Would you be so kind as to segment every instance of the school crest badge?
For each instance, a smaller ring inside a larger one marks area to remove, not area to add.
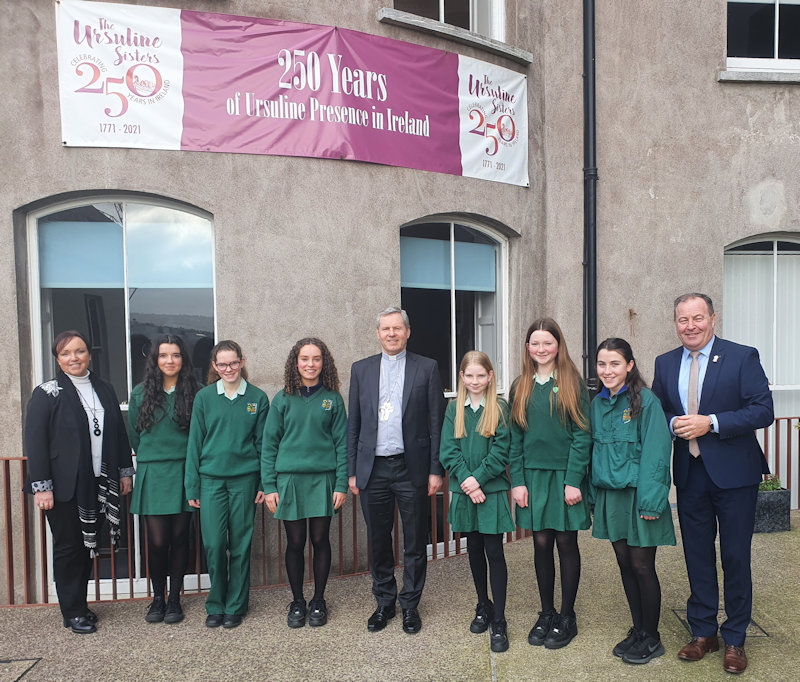
[[[329,399],[323,399],[321,405],[322,410],[326,411],[330,411],[332,408],[332,401]]]
[[[631,412],[630,408],[627,408],[623,411],[622,416],[622,422],[626,424],[630,422],[631,420]]]
[[[248,403],[247,406],[247,412],[250,414],[254,414],[256,413],[258,408],[258,404],[256,403]]]

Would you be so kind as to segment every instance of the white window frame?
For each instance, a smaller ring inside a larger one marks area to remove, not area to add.
[[[473,33],[479,34],[505,43],[505,0],[470,0],[469,4],[470,22],[469,31]],[[490,4],[490,25],[487,31],[482,31],[482,27],[477,26],[478,6],[486,3]],[[430,5],[437,1],[439,18],[432,20],[445,24],[445,0],[430,0]]]
[[[498,291],[496,291],[497,337],[498,344],[495,362],[495,375],[497,382],[498,395],[507,396],[510,388],[508,377],[508,360],[509,344],[508,333],[509,303],[508,299],[509,283],[508,260],[509,242],[508,237],[499,232],[486,227],[476,222],[457,217],[447,215],[423,218],[404,224],[401,229],[423,224],[436,224],[449,226],[450,262],[450,331],[451,385],[457,386],[459,359],[456,355],[456,332],[455,245],[454,234],[456,225],[471,229],[484,235],[494,242],[496,249],[496,279]],[[452,398],[456,396],[456,392],[445,392],[445,397]]]
[[[775,5],[775,30],[773,38],[773,58],[758,58],[726,57],[726,68],[730,71],[761,72],[800,72],[800,59],[777,59],[778,50],[779,24],[779,12],[780,4],[800,5],[800,0],[728,0],[726,6],[734,3],[743,4],[758,4]]]
[[[153,197],[108,194],[87,196],[67,201],[55,202],[30,212],[26,219],[27,267],[31,337],[33,386],[38,386],[45,380],[43,362],[44,353],[41,323],[41,301],[38,238],[38,224],[40,219],[62,211],[99,203],[119,203],[123,205],[123,224],[125,204],[134,204],[160,207],[176,210],[207,219],[211,222],[213,231],[213,218],[208,214],[185,205]],[[149,588],[140,539],[141,535],[140,519],[138,515],[133,518],[133,535],[130,539],[134,550],[134,575],[131,592],[131,578],[116,578],[116,587],[110,577],[99,580],[100,599],[112,599],[116,588],[117,599],[126,594],[131,598],[146,596]],[[128,395],[130,394],[132,378],[130,339],[130,317],[128,296],[124,295]],[[216,258],[212,256],[213,318],[215,341],[218,337],[217,314]],[[50,600],[58,600],[53,573],[49,571],[47,590]],[[124,292],[128,291],[127,243],[123,238],[124,280]],[[185,590],[197,590],[197,574],[187,574],[184,579]],[[48,523],[46,532],[48,540],[46,561],[51,565],[53,547],[52,536]],[[209,589],[210,582],[207,574],[201,574],[200,589]],[[35,542],[41,543],[40,524],[35,524]],[[90,584],[86,586],[89,597],[94,599],[94,587]],[[123,411],[127,411],[127,400],[120,406]]]

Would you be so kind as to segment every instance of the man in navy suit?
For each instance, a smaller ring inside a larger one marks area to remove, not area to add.
[[[354,495],[360,495],[368,532],[370,564],[377,607],[367,623],[369,631],[381,631],[395,614],[395,601],[399,601],[403,614],[403,630],[408,633],[417,633],[422,627],[418,606],[426,577],[429,497],[441,489],[443,472],[438,457],[445,402],[436,361],[405,351],[411,331],[407,313],[399,308],[388,308],[377,316],[377,335],[383,352],[357,362],[351,367],[347,442],[349,486]],[[395,561],[392,543],[395,502],[398,506],[403,527],[404,547],[404,569],[402,590],[398,593],[394,570]]]
[[[661,401],[674,438],[673,475],[677,490],[678,513],[691,592],[687,605],[687,616],[693,639],[677,654],[682,660],[696,661],[719,648],[717,633],[718,591],[715,540],[719,526],[720,553],[724,576],[724,597],[726,620],[719,629],[726,646],[723,670],[741,674],[748,664],[743,645],[752,610],[751,549],[758,484],[769,468],[753,431],[770,426],[774,419],[772,395],[756,349],[717,338],[714,333],[716,318],[710,297],[692,292],[676,298],[674,310],[675,325],[682,346],[656,358],[653,390]]]

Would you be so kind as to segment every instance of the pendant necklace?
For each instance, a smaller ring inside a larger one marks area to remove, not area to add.
[[[79,397],[87,409],[91,412],[93,421],[93,434],[99,437],[102,433],[97,415],[94,390],[92,388],[92,406],[90,406],[82,394],[81,391],[76,389]]]

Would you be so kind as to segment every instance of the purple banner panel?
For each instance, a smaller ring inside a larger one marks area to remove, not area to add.
[[[126,147],[299,156],[363,161],[527,185],[527,101],[525,77],[510,70],[447,52],[339,28],[219,14],[77,0],[62,0],[56,5],[63,143],[76,146]]]

